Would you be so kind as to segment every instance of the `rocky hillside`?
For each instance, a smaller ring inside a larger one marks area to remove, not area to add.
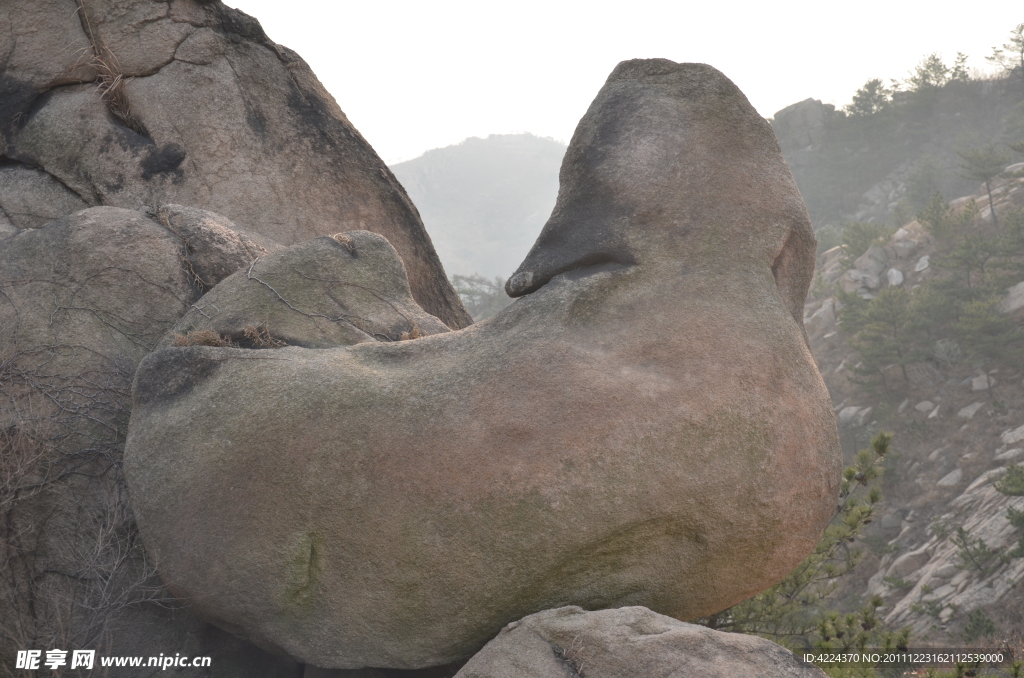
[[[984,187],[930,214],[933,220],[913,221],[873,244],[850,264],[850,248],[837,247],[820,254],[815,281],[805,309],[805,322],[815,357],[832,396],[847,459],[877,430],[894,430],[896,454],[888,460],[881,512],[868,531],[866,557],[840,592],[846,605],[878,593],[885,598],[885,621],[893,627],[912,626],[916,638],[952,644],[1008,636],[1024,629],[1024,558],[1012,553],[1023,532],[1008,521],[1008,509],[1024,510],[1024,497],[1001,494],[995,487],[1013,463],[1024,463],[1024,386],[1019,342],[1024,305],[1019,249],[1011,249],[1024,221],[1024,162],[1011,166],[992,186],[998,223],[994,223]],[[988,309],[986,330],[972,335],[970,319]],[[959,276],[972,251],[983,267]]]
[[[913,216],[937,190],[950,197],[974,191],[973,184],[959,175],[957,151],[1012,139],[1024,132],[1021,83],[1010,79],[951,81],[941,86],[925,86],[916,91],[883,93],[870,114],[850,114],[815,99],[808,99],[778,111],[771,121],[807,205],[816,229],[828,224],[870,220],[893,224],[900,219],[899,215]]]
[[[467,139],[459,144],[429,151],[420,157],[391,167],[416,205],[449,275],[509,276],[522,261],[550,214],[558,191],[558,170],[566,148],[563,143],[529,134],[509,134]]]

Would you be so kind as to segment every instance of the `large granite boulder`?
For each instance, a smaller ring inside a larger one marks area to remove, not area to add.
[[[770,641],[749,635],[726,633],[679,621],[638,606],[587,612],[578,607],[564,607],[534,614],[509,624],[456,674],[455,678],[628,678],[671,678],[679,676],[698,676],[705,678],[825,678],[824,672],[812,665],[801,663],[793,653]]]
[[[142,548],[128,499],[120,461],[130,405],[130,384],[138,363],[210,285],[268,252],[227,220],[210,212],[167,205],[149,213],[112,207],[88,208],[38,228],[18,230],[0,243],[0,491],[0,665],[12,666],[17,649],[98,648],[110,655],[150,656],[168,650],[215,657],[217,676],[287,676],[301,669],[293,660],[271,656],[200,621],[162,588]],[[160,675],[160,669],[143,669],[136,676]],[[190,670],[178,675],[200,675],[200,669]]]
[[[405,261],[414,298],[425,309],[455,329],[471,322],[448,281],[416,210],[401,186],[296,53],[269,40],[256,20],[219,2],[188,0],[35,0],[3,3],[0,7],[0,229],[7,223],[19,228],[34,228],[85,207],[105,205],[135,209],[154,204],[178,203],[209,209],[285,245],[341,231],[364,229],[385,235]]]
[[[709,614],[741,601],[780,580],[811,551],[834,512],[839,482],[840,452],[835,417],[802,329],[803,303],[814,265],[814,240],[804,206],[769,127],[730,80],[709,66],[653,60],[624,62],[617,67],[578,126],[562,166],[560,198],[550,221],[508,288],[522,297],[495,317],[463,330],[396,342],[363,342],[334,348],[171,346],[148,355],[135,376],[125,467],[142,536],[166,585],[198,615],[242,637],[322,668],[429,667],[470,657],[511,620],[565,604],[595,609],[639,604],[681,620]]]
[[[412,298],[402,261],[384,237],[367,231],[356,231],[314,239],[256,260],[227,278],[196,302],[159,344],[158,348],[176,345],[236,345],[252,348],[272,348],[288,345],[321,348],[377,341],[400,341],[450,331],[440,320],[422,310]]]

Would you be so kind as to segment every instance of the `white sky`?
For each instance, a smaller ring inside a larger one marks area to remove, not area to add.
[[[615,64],[624,59],[658,57],[711,64],[733,79],[765,118],[787,105],[811,97],[842,107],[869,78],[904,79],[925,54],[938,51],[950,65],[957,50],[969,55],[968,67],[990,70],[984,57],[1007,40],[1011,28],[1024,21],[1022,0],[986,0],[977,5],[928,3],[921,0],[761,1],[654,2],[642,0],[614,3],[521,0],[517,3],[443,0],[225,0],[259,20],[270,38],[301,53],[358,129],[389,165],[418,156],[427,150],[494,133],[528,132],[568,142],[577,122]]]

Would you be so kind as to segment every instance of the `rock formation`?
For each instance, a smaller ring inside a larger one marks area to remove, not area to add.
[[[85,207],[105,205],[136,209],[147,205],[177,203],[209,209],[286,246],[335,232],[362,229],[386,236],[405,261],[414,297],[422,307],[455,329],[471,323],[447,279],[416,211],[403,189],[296,53],[269,40],[257,21],[220,3],[191,0],[40,0],[4,3],[0,15],[0,228],[33,228]]]
[[[319,348],[377,341],[397,341],[450,331],[448,327],[416,305],[409,288],[402,261],[385,238],[365,230],[317,238],[269,256],[252,260],[209,292],[187,312],[157,347],[194,343],[232,343],[248,347],[267,348],[288,345]]]
[[[176,206],[165,206],[149,214],[110,206],[86,209],[38,228],[21,230],[0,241],[0,509],[4,533],[0,537],[0,658],[6,666],[14,649],[97,648],[110,654],[150,655],[155,647],[215,656],[221,675],[271,676],[297,668],[288,658],[274,658],[203,624],[162,590],[139,542],[121,471],[121,454],[130,402],[130,382],[140,360],[203,292],[227,274],[268,251],[217,214]]]
[[[682,619],[723,609],[777,582],[812,549],[835,509],[840,458],[835,418],[800,323],[814,261],[814,241],[805,209],[769,127],[728,79],[709,66],[654,60],[622,62],[613,72],[576,130],[563,164],[559,199],[551,219],[508,288],[521,298],[494,318],[463,330],[396,342],[368,341],[330,348],[171,345],[146,357],[136,376],[125,466],[142,535],[166,585],[203,618],[261,645],[324,668],[427,667],[469,657],[514,618],[570,603],[592,609],[636,604]],[[228,294],[239,308],[252,308],[266,287],[247,283]]]
[[[577,607],[565,607],[531,615],[508,625],[458,672],[454,678],[627,678],[664,678],[693,675],[708,678],[824,678],[825,674],[815,666],[803,664],[789,651],[769,641],[752,636],[722,632],[683,622],[637,607],[587,612]]]

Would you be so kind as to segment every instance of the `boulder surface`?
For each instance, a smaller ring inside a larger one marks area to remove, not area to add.
[[[531,615],[508,625],[456,674],[455,678],[638,678],[672,678],[678,676],[697,676],[707,678],[825,678],[825,673],[815,666],[801,663],[792,652],[765,639],[747,635],[720,632],[660,615],[640,606],[588,612],[576,607],[565,607]]]
[[[209,209],[286,246],[339,231],[370,230],[386,236],[406,263],[413,295],[422,307],[455,329],[472,322],[450,285],[417,212],[399,183],[296,53],[269,40],[256,20],[219,2],[188,0],[40,0],[31,2],[4,2],[0,10],[0,216],[18,228],[34,228],[82,208],[104,205],[136,209],[153,204],[185,204]]]
[[[244,638],[323,668],[426,668],[468,658],[509,622],[540,610],[575,604],[590,609],[639,605],[684,620],[719,611],[776,583],[812,550],[834,510],[839,485],[840,451],[834,413],[806,341],[801,312],[814,265],[814,240],[805,208],[770,128],[731,81],[710,66],[652,60],[623,62],[615,69],[580,123],[563,162],[559,199],[551,218],[508,288],[521,298],[495,317],[468,328],[399,342],[363,342],[335,348],[171,346],[149,354],[136,374],[125,464],[141,533],[166,585],[202,617]]]
[[[121,460],[130,402],[131,381],[139,361],[200,296],[204,285],[215,285],[226,272],[246,265],[264,251],[220,215],[168,205],[150,214],[116,207],[88,208],[38,228],[17,230],[0,244],[0,447],[5,459],[0,471],[0,564],[5,572],[0,588],[0,662],[13,661],[14,651],[27,648],[103,648],[110,654],[149,656],[158,648],[214,657],[219,676],[293,676],[298,666],[290,659],[273,657],[202,622],[162,590],[141,546],[127,498]],[[159,668],[136,675],[160,675]],[[200,675],[198,668],[180,675]]]

